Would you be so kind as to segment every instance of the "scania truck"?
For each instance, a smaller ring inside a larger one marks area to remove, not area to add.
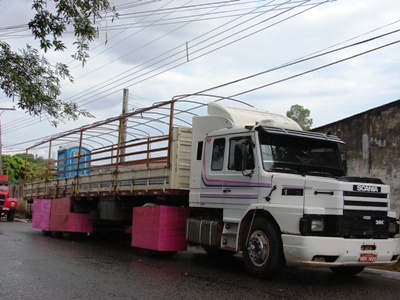
[[[390,209],[390,188],[379,179],[346,175],[341,156],[344,143],[338,136],[316,132],[302,131],[299,125],[287,117],[251,107],[209,102],[207,115],[192,117],[191,126],[175,126],[174,119],[183,122],[182,112],[192,112],[189,108],[175,109],[179,102],[173,100],[155,105],[58,135],[35,145],[27,150],[46,149],[51,153],[68,141],[91,151],[86,153],[77,151],[74,159],[48,159],[48,169],[42,178],[25,178],[24,198],[33,202],[33,226],[47,234],[53,232],[66,234],[122,230],[131,236],[131,246],[167,254],[187,249],[187,245],[202,246],[209,255],[217,256],[241,254],[249,275],[262,278],[271,278],[286,266],[327,267],[339,274],[357,274],[370,265],[388,265],[396,263],[400,254],[398,215]],[[74,176],[60,176],[63,171],[60,166],[68,165],[76,169]],[[158,131],[161,125],[167,125],[166,133],[150,134]]]

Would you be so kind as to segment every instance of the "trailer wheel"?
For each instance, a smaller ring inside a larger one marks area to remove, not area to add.
[[[45,236],[50,236],[51,235],[51,231],[43,230],[42,229],[42,234]]]
[[[62,232],[62,237],[64,240],[75,241],[83,240],[86,236],[87,235],[86,233],[76,232]]]
[[[363,271],[365,267],[363,266],[341,266],[337,267],[331,267],[330,269],[336,274],[344,276],[353,276],[358,274]]]
[[[15,215],[15,211],[8,211],[7,214],[7,221],[9,222],[13,222],[14,220]]]
[[[167,259],[172,257],[178,252],[176,251],[160,251],[147,249],[143,249],[146,256],[153,258],[162,259]]]
[[[243,256],[245,265],[248,272],[251,276],[267,279],[283,270],[284,266],[284,261],[281,238],[279,233],[270,222],[263,218],[258,218],[254,220],[253,224],[249,223],[246,228],[242,246]]]
[[[62,236],[62,232],[56,231],[51,231],[51,237],[57,238],[61,238]]]

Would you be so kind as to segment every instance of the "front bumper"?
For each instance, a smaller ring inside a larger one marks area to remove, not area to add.
[[[0,213],[2,211],[6,212],[7,211],[16,211],[16,208],[2,207],[0,207]]]
[[[283,234],[282,237],[284,252],[287,264],[290,265],[324,267],[344,266],[359,265],[357,266],[376,265],[384,265],[396,263],[400,255],[400,237],[385,239],[349,239],[333,237],[302,236]],[[370,256],[374,257],[373,261],[363,259]]]

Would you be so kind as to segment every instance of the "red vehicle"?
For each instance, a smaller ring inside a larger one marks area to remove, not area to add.
[[[6,215],[7,217],[7,221],[11,222],[14,220],[16,209],[17,211],[18,204],[18,200],[13,198],[9,197],[10,193],[9,188],[8,175],[0,175],[0,215],[1,217]]]

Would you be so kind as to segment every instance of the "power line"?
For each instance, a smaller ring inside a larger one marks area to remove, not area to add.
[[[100,86],[104,89],[106,87],[113,87],[104,91],[100,91],[88,97],[79,100],[79,103],[86,105],[104,98],[111,95],[122,87],[127,85],[130,87],[168,71],[179,66],[187,63],[186,58],[186,48],[182,45],[174,48],[136,67],[130,69],[131,72],[127,74],[121,74],[111,81],[110,80],[106,80],[91,88],[83,93],[87,95],[91,94],[91,90],[95,89]],[[213,38],[226,32],[229,30],[239,30],[236,26],[232,25],[229,29],[211,37]],[[210,40],[211,38],[207,37],[190,48],[193,48],[202,44]],[[232,22],[228,22],[200,36],[202,37]],[[210,44],[194,52],[201,51],[218,43],[218,41]],[[206,53],[206,55],[224,47],[223,46],[210,51]],[[233,41],[225,45],[229,45],[235,42],[244,39],[242,38]],[[244,22],[240,25],[255,19],[255,16]],[[246,30],[252,29],[255,25],[248,27]],[[188,42],[194,41],[200,37],[197,37]],[[285,12],[290,11],[292,8],[288,8]],[[200,57],[200,56],[191,59],[191,61]],[[148,70],[150,67],[155,67],[151,70]],[[163,68],[166,68],[159,72],[156,72]],[[320,3],[330,2],[327,0]],[[150,75],[153,71],[156,74]],[[169,65],[174,65],[171,67],[167,68]],[[236,34],[232,34],[230,37],[234,36]],[[300,13],[310,10],[308,9]],[[282,12],[278,14],[282,16]],[[117,79],[122,76],[124,78]],[[138,80],[135,82],[131,82],[134,80]],[[290,2],[290,0],[285,2],[286,3]],[[250,33],[247,37],[251,35]]]
[[[195,96],[202,95],[207,92],[229,85],[237,83],[244,80],[280,69],[304,62],[313,59],[339,51],[352,47],[361,45],[368,42],[393,34],[400,31],[400,29],[388,33],[371,38],[343,47],[342,47],[316,55],[308,58],[295,61],[275,68],[245,77],[239,79],[222,85],[217,86],[195,93],[174,98],[180,101],[186,98]],[[294,75],[259,86],[255,88],[249,89],[237,94],[226,97],[219,97],[219,100],[224,99],[232,98],[264,88],[295,78],[329,67],[360,56],[365,55],[378,50],[394,45],[400,42],[400,40],[396,40],[396,41],[385,44],[347,57],[303,72],[298,73]],[[18,146],[22,144],[27,144],[26,143],[21,143],[10,146],[11,147]],[[37,140],[32,140],[28,142],[36,141]]]
[[[155,74],[155,75],[151,77],[145,78],[142,80],[133,84],[131,85],[133,85],[148,79],[149,78],[151,78],[157,75],[161,74],[162,73],[159,73]],[[173,68],[173,67],[166,70],[167,71]],[[105,96],[111,95],[109,94]],[[94,97],[93,95],[92,99]],[[177,65],[178,66],[181,64]],[[110,91],[112,90],[107,90]],[[204,55],[206,55],[205,53]],[[193,59],[195,59],[194,57]],[[163,72],[165,72],[164,70]],[[104,98],[103,96],[102,98]],[[14,129],[15,131],[15,128]]]
[[[391,35],[400,32],[400,28],[389,32],[348,45],[331,50],[321,53],[305,57],[305,58],[298,59],[280,66],[276,67],[241,78],[203,90],[193,94],[183,96],[182,98],[186,98],[188,96],[194,96],[198,94],[202,94],[211,91],[224,87],[238,83],[244,81],[281,69],[298,64],[314,59],[347,49],[365,44]],[[383,45],[382,47],[378,47],[374,49],[357,54],[353,57],[352,55],[350,58],[354,58],[380,49],[396,44],[398,41],[396,41],[391,43]],[[228,97],[235,97],[242,94],[237,94]],[[259,86],[262,88],[272,84],[268,84],[264,86]],[[182,99],[179,97],[175,99]],[[340,59],[338,62],[342,62]],[[344,59],[345,61],[349,59]],[[315,69],[318,70],[318,68]]]

